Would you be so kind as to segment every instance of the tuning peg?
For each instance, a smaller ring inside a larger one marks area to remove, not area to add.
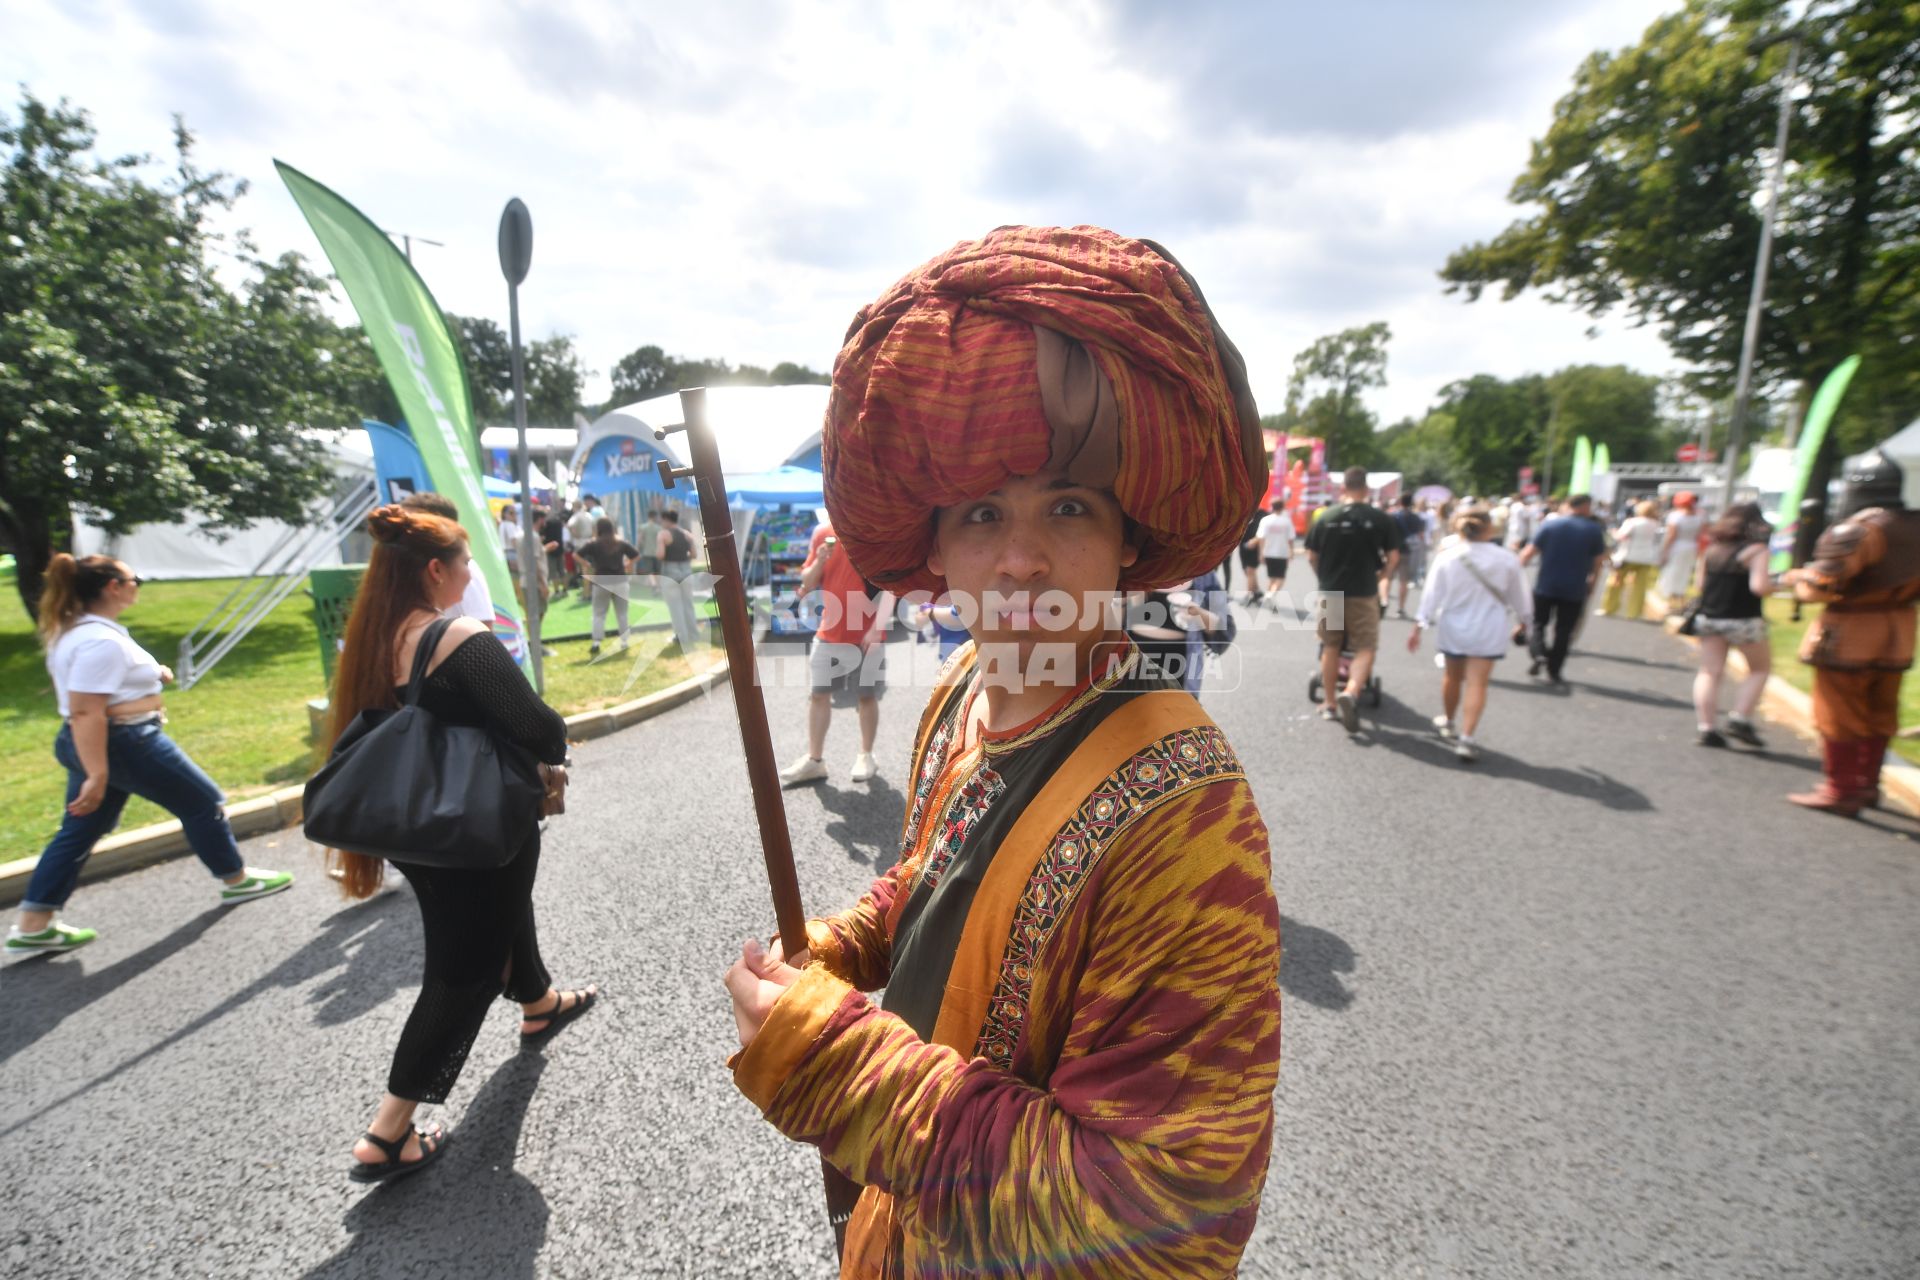
[[[694,467],[677,467],[668,459],[659,459],[656,464],[658,474],[664,488],[669,489],[674,488],[676,480],[694,475]]]
[[[687,423],[682,422],[661,427],[655,427],[654,432],[656,440],[665,440],[671,434],[685,432],[689,429]]]

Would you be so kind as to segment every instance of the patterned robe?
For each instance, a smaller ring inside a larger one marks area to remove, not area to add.
[[[1185,693],[1158,691],[1135,678],[1131,651],[1028,725],[961,747],[974,680],[971,645],[958,652],[921,725],[902,858],[849,912],[809,925],[812,961],[734,1064],[737,1084],[787,1137],[819,1146],[829,1162],[866,1186],[848,1234],[842,1277],[1049,1276],[1231,1276],[1254,1224],[1268,1160],[1280,1043],[1278,910],[1271,890],[1268,837],[1244,774],[1225,739]],[[1089,771],[1093,732],[1107,720],[1145,744],[1101,776]],[[862,993],[888,986],[884,1009]]]

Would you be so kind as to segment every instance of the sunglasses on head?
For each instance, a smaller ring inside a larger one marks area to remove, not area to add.
[[[145,579],[137,574],[130,577],[117,579],[121,582],[130,584],[138,587],[144,584]]]

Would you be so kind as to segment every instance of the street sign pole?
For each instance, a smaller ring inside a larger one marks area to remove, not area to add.
[[[1732,506],[1751,395],[1752,375],[1767,286],[1774,233],[1790,125],[1792,96],[1796,77],[1799,41],[1796,33],[1791,42],[1780,91],[1774,155],[1738,367],[1726,449],[1726,468],[1719,508],[1723,511]]]
[[[520,571],[530,663],[535,690],[544,697],[542,625],[542,606],[539,594],[539,568],[545,553],[533,526],[524,377],[524,365],[517,293],[519,284],[525,279],[530,265],[532,232],[529,212],[522,201],[515,197],[507,203],[499,223],[498,244],[501,267],[509,287],[511,370],[515,425],[517,434],[517,476],[519,484],[520,548]]]

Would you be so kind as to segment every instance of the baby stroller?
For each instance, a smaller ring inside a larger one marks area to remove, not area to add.
[[[1317,706],[1324,702],[1324,690],[1319,659],[1324,654],[1324,643],[1316,649],[1316,662],[1307,687],[1308,700]],[[1383,689],[1381,679],[1376,670],[1369,678],[1365,691],[1367,705],[1376,709],[1382,705]],[[1351,665],[1354,655],[1352,651],[1343,647],[1340,653],[1338,676],[1342,688],[1350,677]]]

